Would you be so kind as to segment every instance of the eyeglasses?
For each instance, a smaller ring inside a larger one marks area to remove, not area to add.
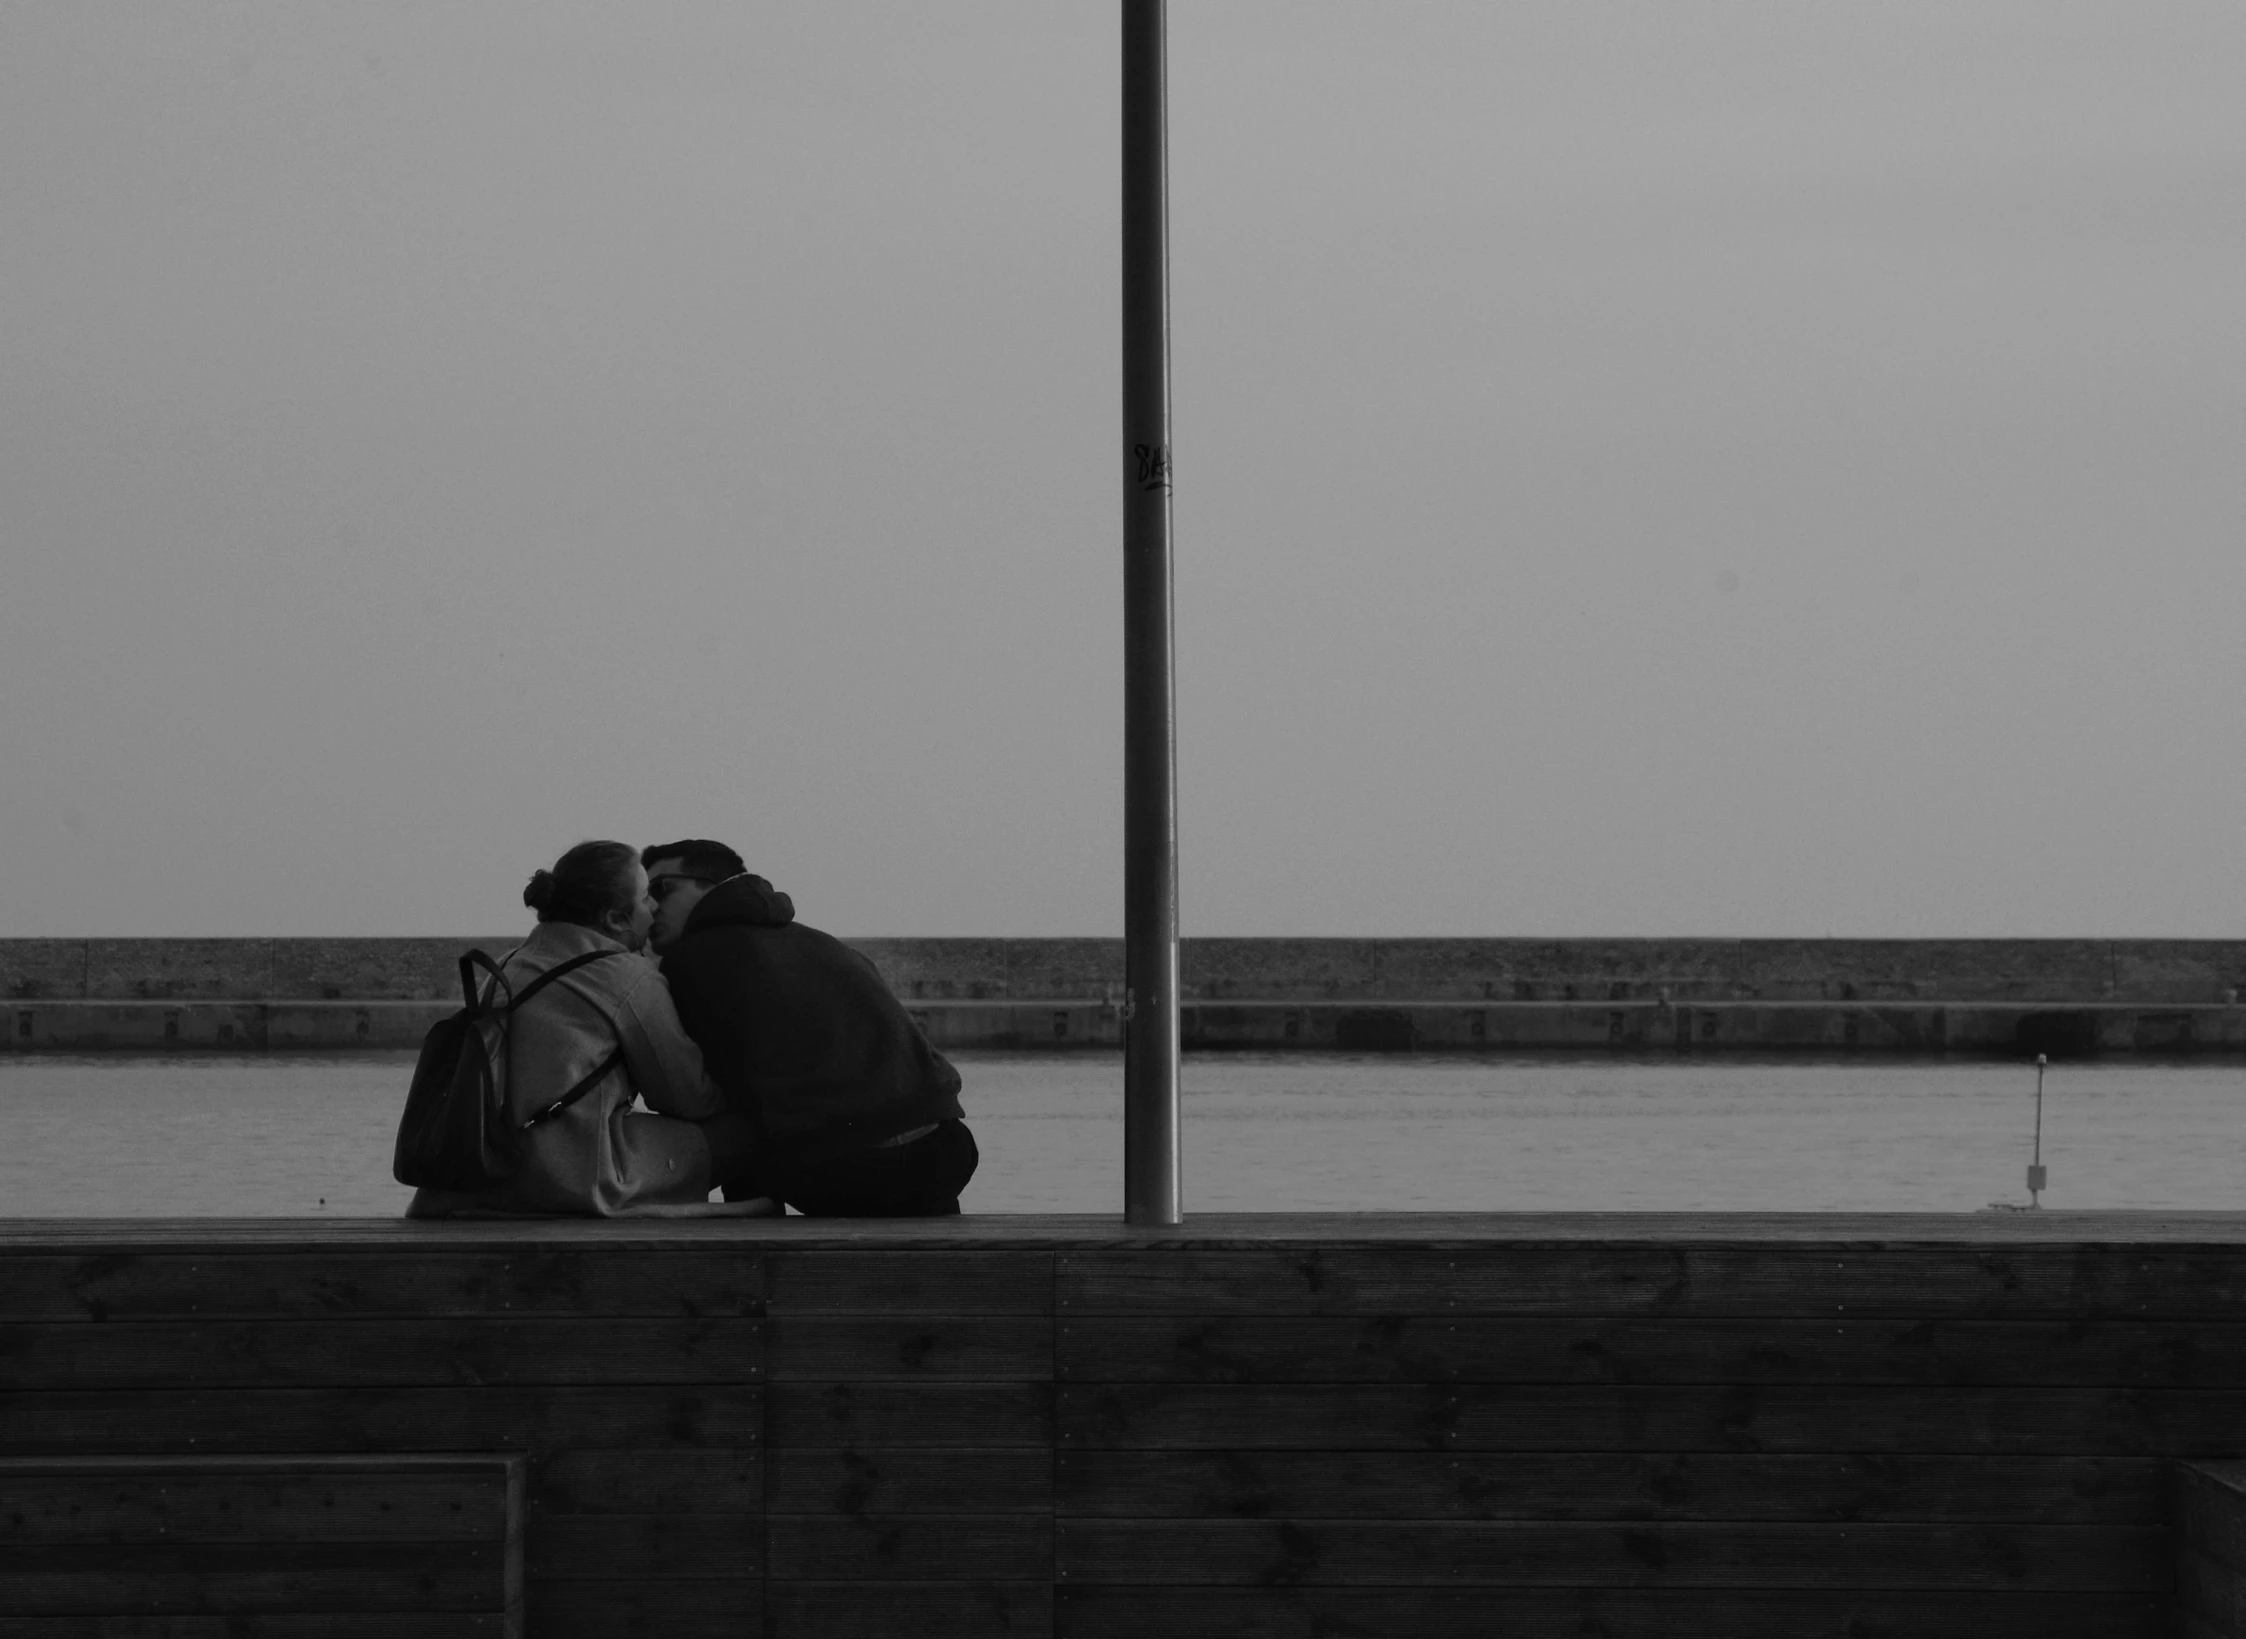
[[[674,884],[684,881],[696,882],[706,887],[714,885],[714,880],[685,873],[663,873],[649,879],[648,890],[650,898],[659,903],[668,897]]]

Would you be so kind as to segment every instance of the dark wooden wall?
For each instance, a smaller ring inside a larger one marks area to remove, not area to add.
[[[752,1632],[761,1590],[763,1258],[754,1251],[686,1244],[619,1246],[588,1237],[547,1246],[530,1237],[413,1237],[406,1226],[368,1226],[365,1234],[309,1225],[214,1233],[183,1227],[115,1242],[0,1235],[0,1457],[512,1452],[529,1455],[524,1562],[527,1633],[547,1637]],[[0,1639],[48,1632],[9,1625],[32,1610],[0,1606]],[[0,1501],[0,1544],[16,1546],[10,1508]],[[265,1602],[268,1623],[289,1604],[276,1594]]]
[[[1197,1219],[1183,1235],[1130,1236],[1103,1219],[987,1219],[924,1224],[0,1226],[0,1457],[523,1452],[526,1632],[538,1639],[644,1634],[1201,1636],[1528,1635],[2114,1639],[2170,1632],[2179,1545],[2169,1527],[2173,1459],[2246,1457],[2246,1218],[2042,1217]],[[0,1639],[91,1633],[41,1618],[0,1583]],[[29,1546],[0,1497],[0,1556]]]
[[[133,1636],[214,1630],[227,1618],[270,1636],[275,1624],[318,1633],[329,1639],[521,1639],[524,1458],[520,1455],[362,1453],[330,1456],[223,1455],[88,1456],[0,1459],[0,1613],[0,1629]]]

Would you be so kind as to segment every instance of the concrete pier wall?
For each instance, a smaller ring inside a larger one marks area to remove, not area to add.
[[[2246,1053],[2246,940],[1617,940],[1217,938],[1184,941],[1185,1040],[1194,1048],[1697,1051]],[[131,1048],[312,1049],[410,1045],[459,998],[455,962],[466,947],[505,952],[514,937],[480,939],[156,939],[0,940],[0,998],[9,1050]],[[1113,1046],[1122,994],[1122,945],[1117,939],[855,939],[940,1046]]]

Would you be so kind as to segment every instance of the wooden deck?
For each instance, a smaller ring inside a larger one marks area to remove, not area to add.
[[[2172,1530],[2181,1460],[2246,1458],[2246,1214],[2044,1214],[1956,1216],[1417,1215],[1197,1217],[1181,1232],[1134,1232],[1107,1218],[1018,1217],[846,1225],[802,1219],[684,1223],[0,1222],[0,1639],[120,1632],[401,1639],[441,1635],[915,1635],[1215,1636],[1692,1635],[1909,1639],[2223,1634],[2221,1567],[2246,1534],[2222,1523]],[[376,1488],[470,1484],[458,1458],[520,1454],[512,1504],[483,1479],[472,1533],[425,1502],[378,1505]],[[130,1584],[166,1627],[102,1626],[103,1567],[162,1571]],[[418,1581],[394,1569],[418,1507],[464,1571]],[[178,1520],[132,1502],[133,1475],[203,1487]],[[522,1580],[493,1579],[514,1541]],[[2178,1564],[2201,1595],[2180,1615]]]

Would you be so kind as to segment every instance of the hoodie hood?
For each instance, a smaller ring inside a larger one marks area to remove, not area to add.
[[[718,883],[696,904],[682,931],[682,937],[714,926],[731,925],[774,927],[790,924],[794,919],[794,908],[790,896],[773,888],[765,878],[745,872]]]

